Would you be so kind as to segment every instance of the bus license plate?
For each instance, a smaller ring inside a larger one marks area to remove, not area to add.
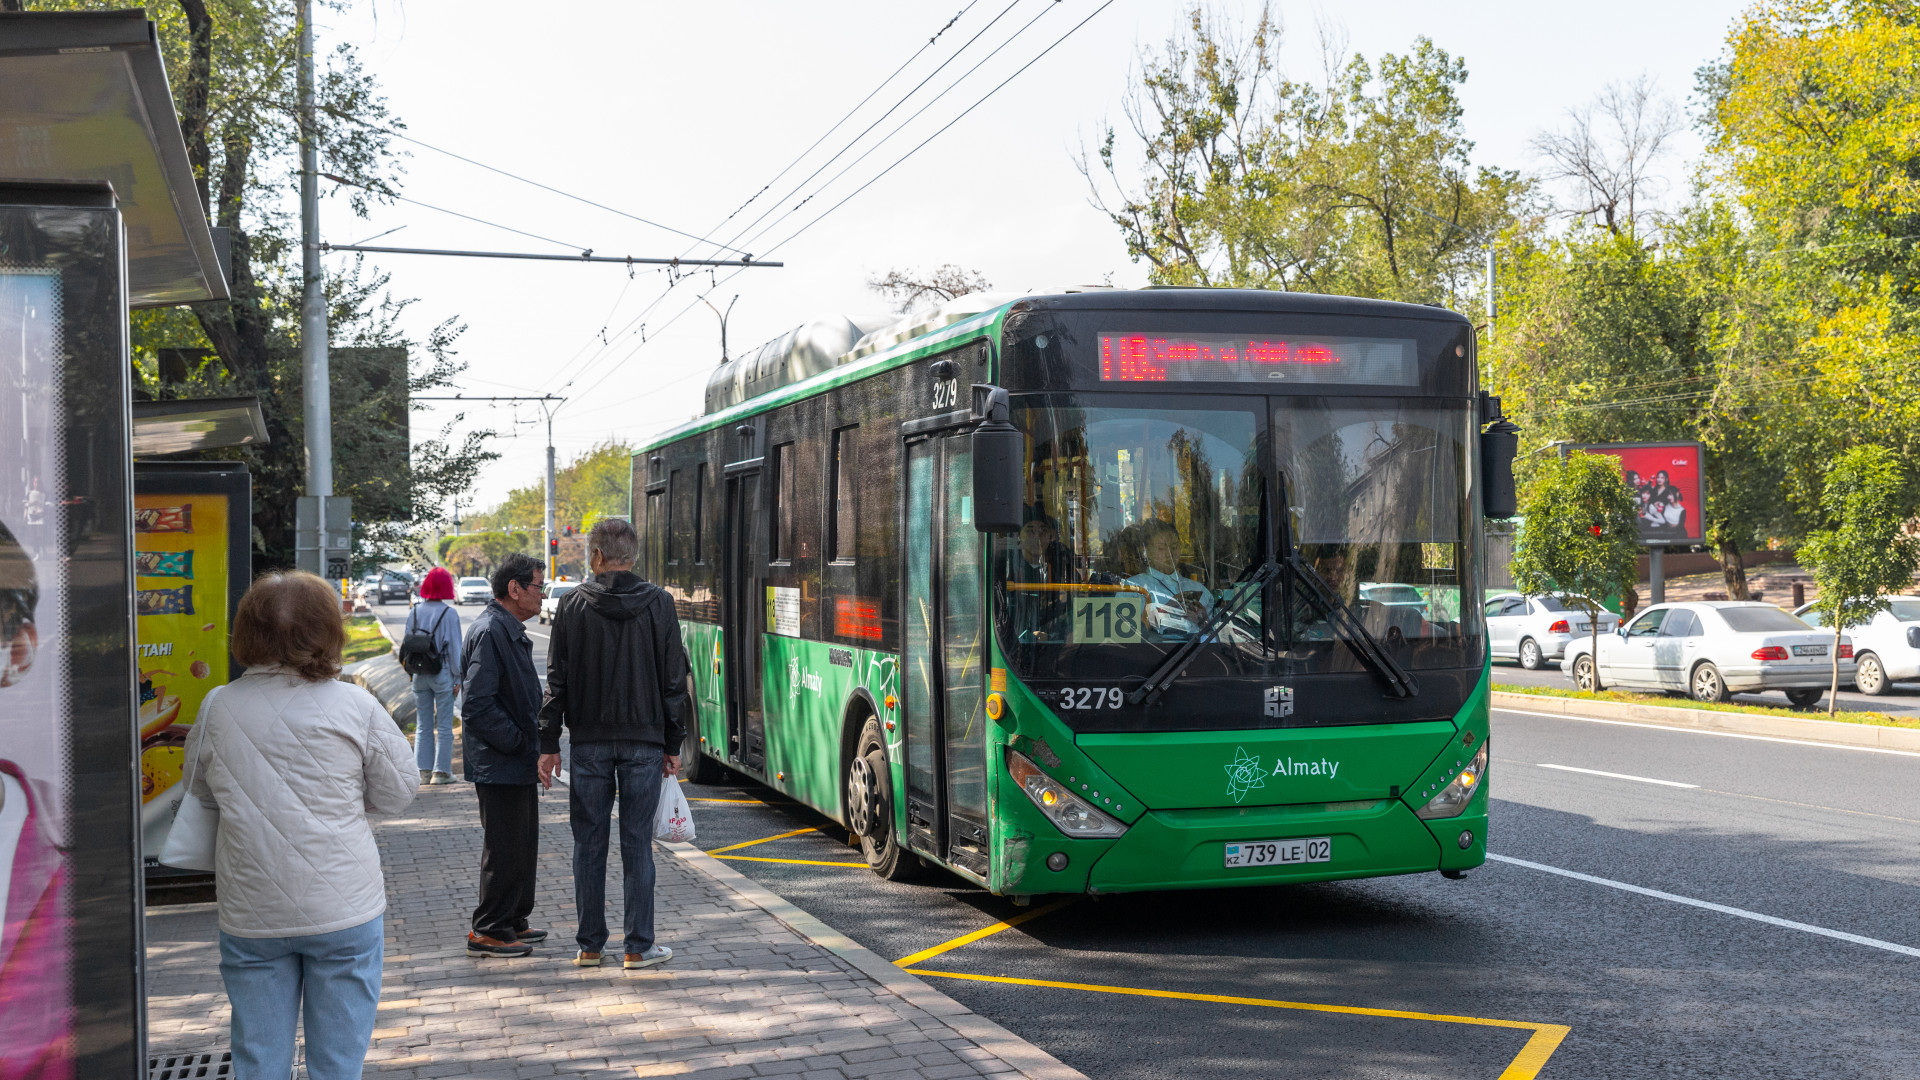
[[[1249,841],[1227,842],[1225,846],[1225,867],[1230,868],[1259,866],[1330,862],[1330,838],[1322,837],[1266,841]]]
[[[1794,645],[1791,652],[1796,656],[1821,657],[1827,655],[1827,645]]]

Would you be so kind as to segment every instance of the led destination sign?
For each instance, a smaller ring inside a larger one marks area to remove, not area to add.
[[[1099,334],[1100,380],[1119,382],[1240,382],[1417,386],[1414,340],[1341,337],[1285,339],[1225,334],[1166,335],[1138,333]]]

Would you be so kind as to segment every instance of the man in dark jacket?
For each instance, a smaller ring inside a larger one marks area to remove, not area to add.
[[[469,626],[464,641],[462,742],[465,779],[475,785],[483,833],[479,898],[468,939],[469,956],[527,956],[548,931],[528,926],[534,901],[538,827],[538,716],[542,692],[523,623],[538,613],[544,586],[542,564],[525,554],[510,554],[491,575],[494,598]]]
[[[640,539],[630,522],[610,518],[594,525],[587,542],[592,579],[562,598],[550,627],[547,691],[539,722],[541,778],[548,778],[559,765],[559,739],[563,722],[570,732],[569,784],[579,949],[575,964],[598,967],[608,934],[604,913],[606,864],[613,803],[618,796],[625,914],[624,968],[643,968],[670,960],[673,950],[654,941],[652,825],[663,779],[677,776],[680,750],[690,718],[689,667],[672,598],[631,571]]]

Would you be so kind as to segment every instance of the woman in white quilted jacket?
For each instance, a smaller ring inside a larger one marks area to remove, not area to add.
[[[231,1038],[236,1080],[284,1080],[293,1070],[296,1022],[304,1008],[307,1072],[312,1080],[359,1079],[375,1022],[384,952],[385,891],[378,850],[367,815],[397,813],[412,803],[417,783],[410,746],[386,710],[363,688],[336,680],[346,637],[337,595],[324,580],[306,573],[269,573],[259,578],[241,601],[233,623],[231,646],[247,674],[207,698],[187,742],[192,794],[220,812],[215,854],[222,975],[232,1007]]]

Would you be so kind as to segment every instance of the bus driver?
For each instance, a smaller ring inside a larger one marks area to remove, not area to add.
[[[1127,583],[1141,587],[1148,593],[1146,625],[1164,636],[1190,636],[1204,623],[1213,605],[1213,596],[1202,583],[1180,575],[1177,554],[1179,535],[1173,525],[1151,518],[1145,525],[1144,554],[1148,569],[1127,579]]]

